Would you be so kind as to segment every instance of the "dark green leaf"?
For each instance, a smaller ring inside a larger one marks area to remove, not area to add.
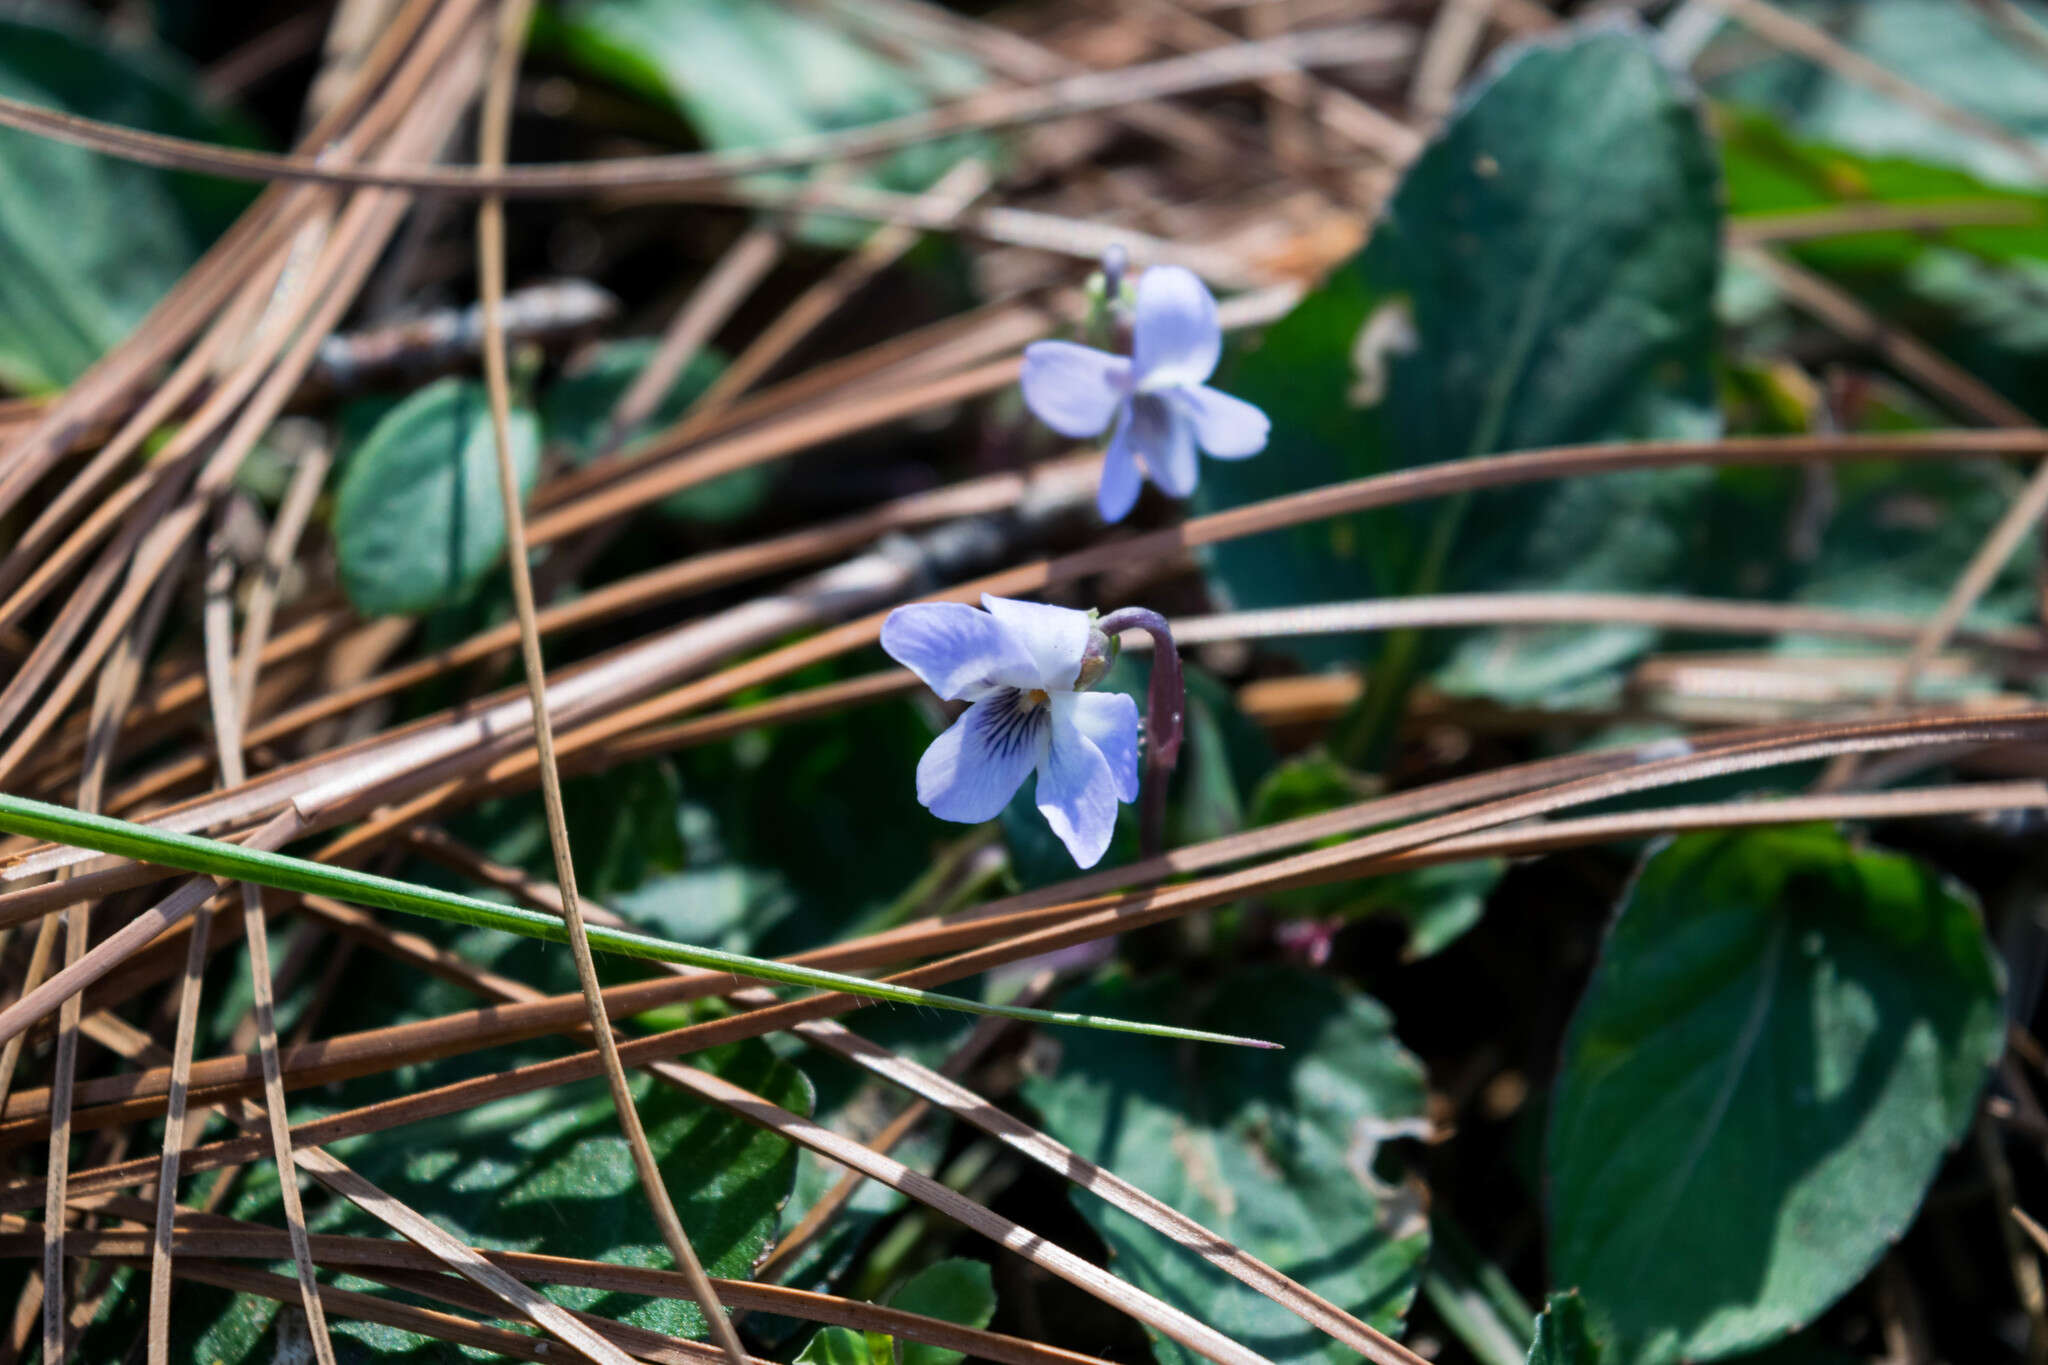
[[[1257,785],[1274,763],[1274,754],[1265,733],[1241,711],[1230,688],[1198,666],[1184,668],[1186,694],[1184,741],[1174,780],[1178,795],[1172,827],[1176,844],[1189,844],[1223,837],[1245,828]],[[1133,668],[1129,687],[1141,689],[1149,686],[1149,658],[1144,669]],[[1143,711],[1144,693],[1137,692]]]
[[[1535,1339],[1527,1358],[1528,1365],[1599,1365],[1603,1354],[1590,1329],[1584,1302],[1576,1292],[1553,1294],[1536,1320]]]
[[[601,1085],[593,1084],[495,1102],[468,1113],[407,1128],[402,1142],[377,1137],[336,1145],[336,1152],[374,1183],[474,1246],[524,1250],[638,1266],[668,1266],[668,1254],[641,1192],[609,1099]],[[796,1148],[751,1124],[638,1076],[634,1087],[648,1135],[692,1243],[713,1275],[744,1276],[767,1247],[796,1168]],[[191,1360],[235,1365],[267,1358],[259,1349],[276,1305],[195,1293],[182,1300],[172,1339],[192,1343]],[[695,1055],[691,1061],[798,1113],[808,1112],[811,1096],[803,1075],[757,1041]],[[573,1308],[675,1335],[701,1337],[702,1318],[694,1304],[674,1299],[647,1300],[572,1287],[554,1287],[549,1296]],[[409,1333],[336,1319],[334,1333],[360,1342],[361,1357],[416,1362],[459,1360],[459,1353]],[[309,1225],[316,1231],[385,1237],[387,1228],[345,1202],[308,1200]],[[251,1168],[233,1211],[236,1216],[281,1225],[273,1166]]]
[[[423,388],[387,413],[345,464],[335,502],[334,534],[342,584],[352,603],[367,616],[422,613],[460,601],[504,558],[506,534],[488,401],[482,385],[450,377]],[[539,465],[539,427],[530,411],[517,407],[511,412],[510,441],[523,495],[531,490]]]
[[[1410,170],[1367,247],[1264,336],[1221,385],[1266,409],[1274,421],[1273,446],[1257,460],[1208,463],[1202,484],[1208,506],[1229,506],[1345,479],[1509,449],[1713,431],[1714,294],[1720,233],[1715,159],[1689,94],[1635,34],[1602,27],[1506,56]],[[1437,583],[1420,582],[1447,504],[1328,521],[1215,547],[1214,582],[1236,606],[1263,607],[1441,589],[1651,589],[1677,582],[1691,565],[1694,503],[1713,487],[1711,471],[1678,470],[1582,480],[1480,494],[1458,518]],[[1647,643],[1641,631],[1574,631],[1472,642],[1456,677],[1504,695],[1548,697],[1561,685],[1624,660]],[[1316,645],[1295,651],[1312,662],[1348,657],[1344,645]]]
[[[1027,1080],[1024,1092],[1054,1136],[1382,1329],[1394,1329],[1416,1293],[1429,1240],[1417,1196],[1375,1159],[1385,1141],[1425,1130],[1423,1069],[1393,1036],[1384,1007],[1324,977],[1284,967],[1238,971],[1217,985],[1195,1016],[1250,1028],[1286,1047],[1248,1063],[1219,1049],[1167,1050],[1090,1037],[1066,1044],[1056,1075]],[[1181,1247],[1082,1191],[1073,1201],[1108,1243],[1115,1272],[1282,1365],[1353,1358],[1312,1327]],[[1171,1012],[1190,1003],[1187,983],[1164,974],[1138,987],[1119,979],[1067,994],[1066,1001]],[[1182,1347],[1154,1337],[1154,1354],[1167,1365],[1191,1360]]]
[[[908,887],[928,869],[934,849],[959,838],[965,829],[934,819],[917,802],[913,773],[933,730],[908,698],[804,723],[750,732],[732,744],[689,750],[677,756],[685,802],[706,815],[704,838],[719,860],[770,873],[797,895],[793,911],[762,931],[759,952],[771,954],[807,948],[850,932],[872,915],[888,914]],[[851,674],[832,667],[792,677],[791,686],[809,686]],[[706,867],[709,853],[690,857],[692,869]]]
[[[1579,1289],[1635,1359],[1722,1357],[1763,1346],[1817,1315],[1858,1280],[1909,1224],[1948,1147],[1966,1130],[1985,1071],[2003,1045],[2000,975],[1969,896],[1909,856],[1858,849],[1824,826],[1679,838],[1648,859],[1623,905],[1566,1038],[1548,1131],[1551,1270],[1556,1283]]]
[[[30,392],[62,387],[128,334],[252,197],[254,188],[149,167],[21,131],[0,132],[0,287],[0,383]],[[14,9],[0,18],[0,95],[122,125],[208,142],[247,142],[241,125],[204,106],[191,73],[173,54],[149,46],[111,44],[54,10]]]

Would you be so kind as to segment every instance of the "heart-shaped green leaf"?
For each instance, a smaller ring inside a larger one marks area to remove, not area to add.
[[[1628,1360],[1711,1359],[1759,1348],[1812,1319],[1856,1282],[1909,1225],[1946,1151],[1967,1130],[1978,1091],[2004,1040],[2000,973],[1968,894],[1909,856],[1861,849],[1828,827],[1681,837],[1648,859],[1624,902],[1567,1036],[1549,1121],[1550,1262],[1554,1283],[1580,1289]]]

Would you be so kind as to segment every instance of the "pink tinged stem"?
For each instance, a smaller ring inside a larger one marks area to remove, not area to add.
[[[1149,859],[1163,852],[1168,777],[1176,763],[1184,732],[1185,693],[1181,662],[1168,623],[1159,613],[1143,607],[1125,607],[1102,617],[1098,628],[1113,638],[1125,630],[1140,629],[1150,634],[1154,642],[1146,718],[1146,769],[1141,800],[1141,854]]]

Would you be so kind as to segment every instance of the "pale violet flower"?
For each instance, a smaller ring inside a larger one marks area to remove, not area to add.
[[[996,817],[1035,769],[1037,807],[1082,868],[1094,866],[1110,844],[1119,801],[1130,802],[1138,795],[1138,711],[1127,695],[1084,691],[1105,669],[1111,651],[1089,612],[983,595],[984,611],[962,603],[924,603],[895,608],[883,626],[880,642],[885,651],[924,680],[941,698],[973,703],[925,752],[917,769],[918,800],[941,819],[975,824]]]
[[[1259,408],[1206,385],[1222,353],[1216,302],[1197,276],[1180,266],[1154,266],[1137,283],[1132,327],[1133,353],[1128,358],[1070,342],[1042,341],[1026,349],[1021,378],[1024,399],[1038,418],[1063,435],[1078,439],[1096,436],[1115,421],[1098,493],[1100,514],[1110,523],[1122,519],[1135,503],[1146,474],[1169,496],[1187,498],[1198,483],[1197,447],[1216,458],[1239,459],[1259,453],[1266,445],[1271,423]]]

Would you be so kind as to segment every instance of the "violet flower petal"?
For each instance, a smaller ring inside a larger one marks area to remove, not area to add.
[[[1091,692],[1054,696],[1055,724],[1068,723],[1095,745],[1104,758],[1113,779],[1119,801],[1134,802],[1139,794],[1139,711],[1136,701],[1127,694],[1112,692]]]
[[[1016,692],[1004,690],[975,703],[927,748],[916,769],[918,800],[938,818],[964,823],[980,823],[997,817],[1044,754],[1052,728],[1050,707],[1035,707],[1035,719],[1018,720]]]
[[[1037,687],[1039,674],[1037,662],[993,616],[964,603],[918,603],[895,609],[884,622],[879,644],[894,660],[915,672],[940,698],[978,700],[997,687]]]
[[[1213,458],[1240,459],[1259,453],[1267,445],[1271,424],[1266,414],[1254,405],[1205,385],[1196,385],[1174,391],[1166,396],[1186,418],[1201,449]]]
[[[1051,725],[1051,741],[1044,759],[1039,763],[1036,796],[1037,808],[1083,870],[1095,865],[1107,850],[1114,832],[1117,806],[1116,782],[1102,753],[1077,727],[1056,722]]]
[[[1221,334],[1216,301],[1198,277],[1180,266],[1156,266],[1144,272],[1138,283],[1134,308],[1133,357],[1136,390],[1143,392],[1203,383],[1212,375],[1221,356]]]
[[[1087,612],[1039,603],[983,595],[983,604],[994,621],[1011,637],[1018,649],[1032,660],[1036,671],[1034,682],[1011,684],[1051,691],[1071,691],[1078,675],[1087,644],[1090,621]]]
[[[1127,393],[1130,360],[1079,344],[1062,341],[1040,341],[1026,348],[1020,381],[1025,402],[1042,422],[1064,436],[1081,440],[1101,433],[1110,423]]]

